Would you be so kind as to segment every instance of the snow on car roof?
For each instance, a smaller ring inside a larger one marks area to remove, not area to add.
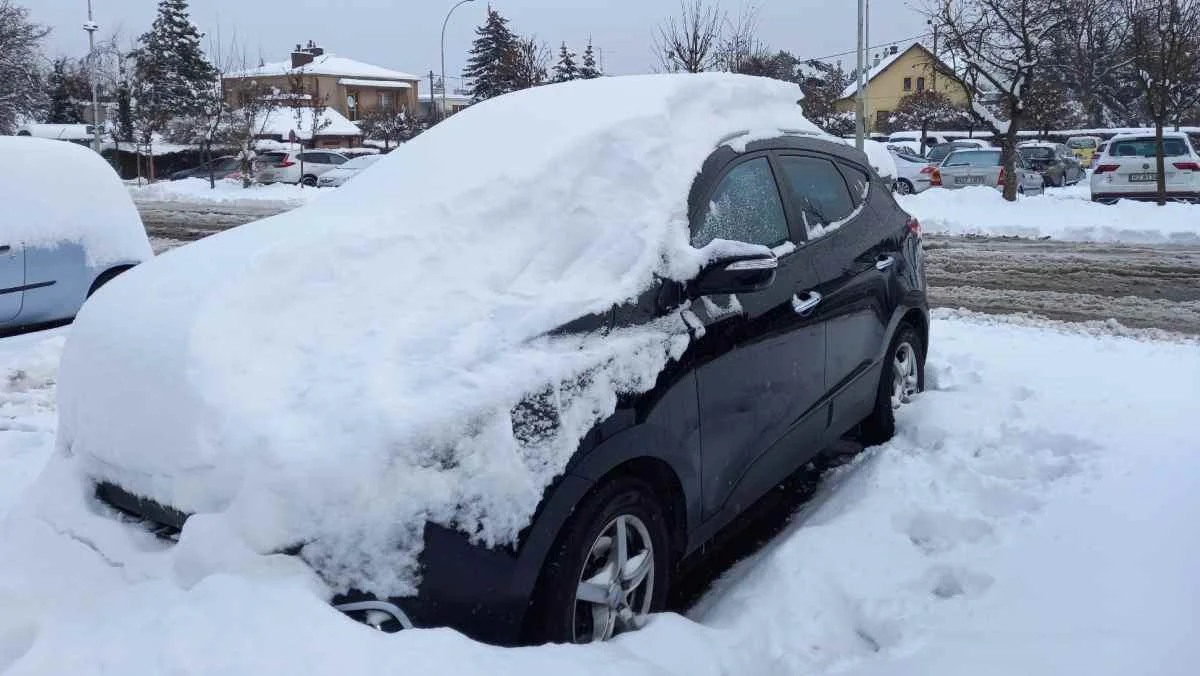
[[[458,113],[387,155],[352,182],[300,209],[215,235],[157,258],[84,307],[64,354],[60,376],[60,449],[79,458],[84,473],[205,518],[264,554],[304,541],[303,555],[333,587],[404,596],[415,592],[426,521],[465,531],[482,544],[511,543],[528,523],[546,486],[562,472],[585,432],[614,410],[618,395],[649,390],[671,357],[681,354],[689,338],[677,315],[650,326],[571,336],[547,335],[565,323],[635,298],[661,277],[689,279],[710,253],[689,246],[687,195],[701,165],[722,140],[741,130],[775,128],[821,133],[800,114],[797,86],[771,79],[722,74],[615,77],[550,85],[492,99]],[[547,429],[518,406],[532,393],[560,424]]]
[[[150,258],[152,253],[143,225],[131,198],[116,172],[96,152],[71,142],[30,137],[0,136],[0,154],[7,159],[0,167],[0,185],[4,186],[3,217],[0,221],[0,244],[20,243],[27,247],[51,247],[64,243],[78,243],[83,247],[88,265],[99,268],[114,263],[134,263]],[[64,185],[63,177],[69,177],[68,185]]]

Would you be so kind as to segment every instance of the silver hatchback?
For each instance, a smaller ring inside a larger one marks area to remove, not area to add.
[[[953,151],[934,172],[933,185],[954,189],[975,186],[988,186],[1002,190],[1004,177],[1000,149],[966,149]],[[1018,174],[1018,193],[1025,195],[1037,195],[1044,193],[1044,184],[1042,174],[1031,169],[1018,154],[1016,161],[1016,170]]]

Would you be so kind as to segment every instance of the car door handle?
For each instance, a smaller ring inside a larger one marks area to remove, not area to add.
[[[794,312],[799,315],[808,315],[822,300],[822,295],[815,291],[809,291],[801,295],[793,295],[792,304]]]
[[[887,270],[895,264],[896,260],[894,256],[886,255],[882,255],[877,258],[875,265],[876,269],[882,271]]]

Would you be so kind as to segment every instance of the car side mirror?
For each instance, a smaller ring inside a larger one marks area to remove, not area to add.
[[[774,254],[741,255],[719,258],[703,268],[697,277],[687,285],[688,297],[693,299],[709,295],[751,293],[765,289],[773,284],[778,266],[778,260]]]

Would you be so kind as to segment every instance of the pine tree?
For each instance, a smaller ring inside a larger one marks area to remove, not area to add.
[[[142,35],[137,56],[136,75],[142,84],[143,97],[137,101],[139,106],[148,106],[155,112],[150,117],[193,114],[202,93],[213,88],[217,75],[215,67],[206,59],[201,46],[202,35],[190,20],[187,0],[160,0],[157,14],[150,31]]]
[[[518,56],[518,39],[508,27],[508,20],[500,15],[497,11],[489,7],[487,19],[483,26],[478,27],[464,75],[471,83],[473,101],[478,102],[508,93],[516,89],[514,71]]]
[[[67,61],[64,57],[53,61],[52,69],[48,79],[48,85],[50,101],[46,121],[52,124],[77,124],[83,121],[78,108],[72,100],[70,83],[68,82]]]
[[[588,44],[585,50],[579,74],[580,79],[593,79],[601,77],[603,73],[597,66],[592,42],[589,38]]]
[[[581,73],[575,62],[576,53],[572,50],[563,42],[560,49],[559,61],[554,68],[553,82],[564,82],[581,78]]]

